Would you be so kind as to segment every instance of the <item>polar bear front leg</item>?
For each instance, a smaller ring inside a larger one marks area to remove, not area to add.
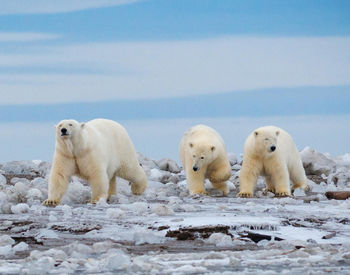
[[[266,194],[269,192],[274,193],[275,193],[275,188],[273,183],[272,180],[271,176],[265,176],[266,187],[263,193]]]
[[[131,185],[131,190],[134,195],[142,195],[147,187],[147,177],[142,167],[137,162],[136,167],[124,167],[125,170],[120,172],[119,176],[126,180],[130,181]]]
[[[291,195],[290,186],[289,175],[288,170],[286,166],[282,164],[276,164],[271,172],[271,179],[274,185],[275,189],[275,196],[280,197],[284,197],[289,196]]]
[[[60,204],[61,200],[67,189],[70,177],[74,174],[75,168],[75,163],[72,159],[64,157],[60,155],[55,155],[53,162],[53,166],[52,166],[49,180],[48,193],[48,199],[43,202],[43,205],[48,206],[55,206]]]
[[[108,196],[107,200],[110,200],[111,196],[116,194],[116,175],[114,175],[110,181],[109,183]]]
[[[204,172],[200,170],[196,172],[190,170],[186,172],[187,185],[190,193],[190,195],[201,194],[207,194],[204,187]]]
[[[218,183],[225,182],[230,178],[231,174],[231,168],[230,164],[225,162],[226,163],[222,163],[213,169],[213,170],[209,176],[209,180],[213,183]]]
[[[243,160],[242,168],[240,174],[240,192],[236,195],[239,197],[245,198],[249,198],[253,197],[253,195],[257,180],[259,175],[261,171],[261,166],[262,168],[261,162],[252,160],[247,158]]]
[[[89,180],[88,180],[91,187],[92,191],[91,203],[95,204],[96,203],[102,198],[107,200],[108,197],[109,181],[108,177],[106,172],[99,171],[90,176]]]

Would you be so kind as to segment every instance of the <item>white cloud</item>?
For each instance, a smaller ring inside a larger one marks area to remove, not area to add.
[[[0,15],[9,14],[38,14],[61,13],[70,12],[89,9],[98,8],[128,4],[140,1],[141,0],[0,0]]]
[[[83,101],[168,97],[188,95],[195,95],[253,89],[309,86],[350,85],[350,37],[288,38],[236,37],[225,37],[221,38],[193,41],[104,43],[64,46],[54,46],[43,48],[35,54],[0,54],[0,61],[0,94],[0,104]],[[11,73],[6,73],[6,69],[11,67]],[[35,68],[41,72],[30,73]],[[27,68],[28,73],[23,73],[23,68]],[[79,68],[71,73],[71,68]],[[83,70],[93,70],[88,74]],[[55,73],[47,72],[53,68]],[[22,73],[15,73],[20,68]]]
[[[60,37],[59,35],[45,33],[25,32],[0,32],[0,42],[28,42],[42,40],[49,40],[56,39]]]

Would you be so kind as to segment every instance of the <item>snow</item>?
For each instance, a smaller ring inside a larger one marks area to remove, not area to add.
[[[227,183],[229,192],[225,198],[206,181],[206,186],[209,196],[189,196],[184,172],[177,163],[166,158],[156,162],[138,153],[139,160],[146,172],[149,182],[146,192],[140,196],[131,195],[129,181],[117,179],[117,194],[108,202],[101,200],[95,205],[90,203],[91,189],[86,181],[73,177],[61,205],[54,208],[45,207],[40,204],[47,196],[47,187],[50,164],[36,160],[0,164],[0,274],[41,274],[49,271],[56,274],[78,273],[173,274],[196,274],[200,273],[221,274],[229,273],[257,274],[291,273],[300,274],[347,273],[350,265],[350,199],[344,201],[328,200],[323,193],[329,190],[350,190],[349,154],[333,158],[307,147],[302,153],[304,164],[309,177],[310,191],[296,190],[292,198],[275,198],[273,193],[264,194],[265,183],[261,177],[258,182],[255,197],[251,199],[238,198],[240,165],[237,156],[229,153],[232,175]],[[172,238],[165,235],[175,232]]]
[[[19,203],[19,204],[12,206],[11,205],[11,210],[13,214],[17,214],[26,213],[29,211],[29,206],[25,203]]]

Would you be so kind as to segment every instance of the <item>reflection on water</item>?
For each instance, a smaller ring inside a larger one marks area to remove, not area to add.
[[[247,135],[256,128],[265,125],[275,125],[285,129],[292,135],[299,149],[309,146],[321,152],[328,152],[332,155],[339,155],[350,152],[350,115],[343,115],[339,116],[308,116],[286,117],[237,118],[212,118],[157,120],[119,121],[128,131],[138,151],[153,159],[168,158],[179,160],[178,153],[178,145],[184,132],[193,125],[201,123],[212,127],[220,133],[226,142],[227,150],[238,155],[242,153],[244,141]],[[51,161],[55,143],[55,132],[53,128],[55,121],[51,123],[0,123],[0,162],[13,160],[36,159]]]

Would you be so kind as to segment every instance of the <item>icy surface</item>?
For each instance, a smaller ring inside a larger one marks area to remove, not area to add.
[[[350,190],[350,159],[349,154],[333,158],[306,147],[302,153],[311,191],[296,190],[293,197],[275,198],[273,193],[264,194],[265,183],[261,177],[258,181],[254,199],[235,198],[239,188],[240,162],[234,154],[228,154],[233,174],[227,183],[230,192],[225,198],[207,181],[205,185],[210,196],[189,196],[184,172],[173,160],[165,159],[156,162],[138,153],[138,157],[149,179],[148,188],[142,196],[131,195],[129,182],[117,178],[117,193],[108,203],[102,199],[95,206],[89,203],[91,191],[86,181],[73,177],[61,205],[55,208],[44,207],[40,204],[47,196],[47,180],[50,164],[39,161],[15,162],[0,164],[0,274],[66,274],[70,273],[91,274],[101,273],[112,274],[118,273],[129,274],[198,274],[202,273],[219,274],[234,272],[246,274],[273,274],[277,273],[308,274],[347,274],[350,266],[350,199],[343,201],[327,200],[324,193],[330,190]]]

